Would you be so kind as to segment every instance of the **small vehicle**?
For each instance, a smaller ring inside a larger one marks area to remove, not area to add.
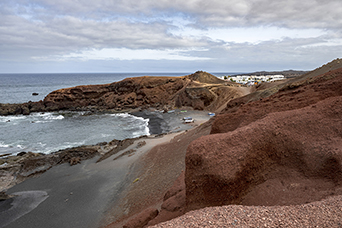
[[[193,123],[194,121],[195,120],[191,117],[184,117],[183,119],[184,123]]]

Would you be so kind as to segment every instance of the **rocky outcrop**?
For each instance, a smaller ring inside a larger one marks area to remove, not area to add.
[[[226,109],[221,113],[220,117],[215,120],[212,127],[212,134],[232,131],[238,128],[249,124],[264,117],[269,113],[287,111],[305,107],[316,103],[329,97],[342,95],[342,79],[341,81],[342,68],[328,72],[322,75],[295,82],[291,82],[282,86],[282,88],[275,94],[265,98],[261,98],[256,101],[252,102],[249,100],[252,94],[247,95],[247,96],[232,100],[228,103]]]
[[[150,226],[166,221],[170,220],[184,214],[185,213],[186,201],[185,183],[184,180],[185,175],[184,170],[174,183],[172,187],[165,193],[161,207],[161,209],[158,215],[155,219],[151,220],[148,224]]]
[[[150,220],[154,219],[158,214],[158,210],[153,208],[148,208],[150,209],[147,209],[142,212],[135,217],[133,218],[124,225],[123,228],[142,228],[146,226]]]
[[[241,105],[260,100],[265,99],[281,91],[287,90],[291,90],[303,85],[311,84],[316,77],[342,68],[342,59],[336,59],[331,62],[324,65],[314,70],[300,76],[287,80],[264,84],[262,84],[256,87],[256,91],[248,94],[249,95],[238,97],[240,98],[234,99],[229,101],[226,108],[224,109],[223,113],[233,112],[240,108]],[[273,84],[275,86],[270,86]]]
[[[133,138],[135,139],[116,140],[106,143],[106,142],[95,145],[74,147],[62,150],[49,154],[44,154],[28,152],[22,152],[15,155],[8,154],[0,156],[0,192],[8,189],[14,185],[19,183],[28,178],[41,174],[45,172],[54,166],[65,163],[69,163],[71,166],[76,165],[85,160],[90,159],[95,157],[99,157],[98,161],[101,161],[105,159],[130,145],[139,138]]]
[[[171,109],[177,107],[189,106],[199,110],[210,109],[223,105],[226,101],[218,98],[218,92],[227,91],[230,97],[235,97],[239,96],[237,89],[234,83],[226,82],[208,73],[199,71],[191,75],[180,77],[148,77],[150,76],[131,78],[127,78],[121,81],[103,85],[98,85],[78,86],[54,91],[47,95],[43,101],[37,102],[31,102],[23,104],[0,104],[0,115],[28,114],[37,111],[78,110],[97,110],[95,111],[111,110],[120,111],[152,107],[160,109]]]
[[[191,143],[186,153],[186,170],[185,177],[187,210],[191,210],[211,206],[216,206],[232,204],[253,205],[287,205],[302,204],[320,200],[332,195],[338,195],[342,194],[342,99],[342,68],[314,77],[307,77],[301,81],[297,81],[282,87],[279,92],[269,97],[252,102],[246,103],[243,98],[231,101],[223,112],[217,116],[212,126],[211,135],[202,137]]]
[[[266,206],[271,205],[300,205],[321,200],[334,195],[342,195],[342,118],[340,110],[342,110],[342,68],[338,69],[339,59],[330,63],[301,77],[274,84],[274,87],[265,86],[257,91],[241,98],[231,99],[221,113],[205,124],[211,125],[211,133],[192,141],[187,150],[185,160],[185,177],[182,173],[164,196],[158,216],[150,221],[148,225],[157,224],[173,218],[189,211],[205,207],[210,211],[208,207],[234,204]],[[206,87],[204,83],[194,87],[199,98],[202,91],[199,87]],[[215,95],[224,87],[215,87]],[[196,134],[204,133],[197,127]],[[187,96],[194,98],[190,91]],[[183,102],[187,97],[182,93]],[[185,140],[188,136],[184,135],[181,140]],[[176,153],[173,148],[169,153]],[[156,208],[155,204],[147,204]],[[317,72],[325,73],[319,76]],[[221,94],[228,94],[224,90]],[[185,222],[184,226],[191,226]],[[209,100],[211,96],[205,95]],[[192,89],[188,86],[185,90]],[[146,185],[153,183],[149,181]]]

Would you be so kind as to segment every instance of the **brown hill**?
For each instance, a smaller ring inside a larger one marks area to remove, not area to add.
[[[342,179],[341,165],[342,153],[341,147],[342,123],[341,113],[342,103],[342,68],[329,71],[323,75],[315,76],[320,73],[338,66],[340,60],[336,60],[301,77],[286,84],[276,93],[266,98],[256,101],[238,105],[232,101],[228,104],[226,109],[216,118],[212,125],[211,135],[200,139],[192,143],[188,149],[186,161],[186,169],[187,203],[188,209],[200,208],[206,206],[230,204],[265,205],[284,205],[299,204],[319,200],[330,194],[340,194],[339,190]],[[282,187],[286,189],[286,194],[281,191]]]
[[[198,110],[204,110],[214,111],[224,105],[231,99],[241,96],[244,92],[237,84],[223,81],[208,73],[199,71],[193,74],[181,77],[153,77],[147,76],[143,77],[127,78],[121,81],[103,85],[97,85],[79,86],[57,90],[48,94],[44,100],[40,102],[33,102],[22,104],[16,104],[10,105],[0,104],[0,115],[21,114],[29,114],[30,112],[41,111],[72,110],[113,110],[118,111],[129,110],[137,108],[147,108],[151,107],[161,109],[172,109],[176,107],[191,107]]]
[[[342,68],[342,60],[338,58],[331,62],[324,65],[314,70],[295,78],[290,79],[282,81],[274,82],[273,85],[275,86],[271,86],[272,84],[261,85],[256,91],[245,96],[235,99],[228,103],[226,110],[227,111],[231,110],[241,105],[241,104],[245,104],[253,101],[257,101],[261,99],[266,98],[276,93],[280,90],[286,87],[292,89],[309,82],[308,81],[312,78],[317,76],[337,69]]]
[[[159,215],[148,224],[164,221],[162,217],[169,213],[177,214],[206,207],[236,204],[259,206],[272,206],[301,205],[325,199],[332,196],[338,196],[342,194],[342,117],[342,68],[331,70],[330,63],[308,74],[299,79],[294,79],[276,88],[267,89],[263,94],[264,98],[260,99],[259,92],[256,98],[250,95],[230,101],[224,111],[214,119],[210,135],[204,136],[193,141],[187,149],[185,161],[186,165],[184,181],[177,180],[170,192],[177,190],[172,197],[167,197],[170,193],[165,194],[165,200]],[[300,214],[301,207],[288,207],[280,210],[289,211],[290,214],[298,214],[300,222],[289,222],[292,216],[288,216],[280,222],[278,215],[268,213],[267,217],[272,218],[264,223],[279,226],[283,224],[298,224],[302,226],[318,224],[337,226],[338,217],[323,211],[325,202],[314,204],[319,209]],[[185,223],[183,227],[189,227],[193,224],[210,224],[210,218],[202,217],[201,213],[194,212],[189,216],[184,217],[179,221],[191,220],[191,224]],[[259,215],[249,220],[244,213],[237,216],[242,207],[232,207],[235,223],[241,218],[246,226],[255,226],[260,219]],[[340,203],[337,199],[327,210],[333,211],[339,207]],[[171,221],[166,223],[158,225],[158,227],[171,227],[175,224]],[[313,216],[319,220],[306,221],[307,216]],[[224,207],[219,213],[225,218],[226,209]],[[255,211],[262,214],[260,207],[256,207]],[[331,65],[339,64],[338,60],[334,60]],[[211,209],[207,208],[206,214],[210,213]],[[316,75],[324,70],[324,74]],[[272,207],[266,210],[273,211]],[[244,207],[243,210],[251,210]],[[304,213],[315,213],[310,215]]]
[[[196,81],[201,83],[212,84],[226,84],[226,81],[220,79],[215,76],[212,75],[206,72],[200,71],[195,72],[195,73],[188,76],[187,77],[191,80]],[[230,84],[234,84],[236,83],[232,83]]]

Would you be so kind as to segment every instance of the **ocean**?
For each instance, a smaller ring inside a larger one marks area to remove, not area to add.
[[[116,114],[92,114],[85,112],[76,112],[60,111],[62,112],[40,113],[34,113],[27,116],[22,115],[12,116],[0,116],[0,156],[3,154],[16,154],[20,152],[51,153],[62,149],[84,145],[90,145],[102,142],[108,142],[114,139],[121,140],[127,138],[132,138],[150,134],[149,123],[149,119],[132,115],[126,113]],[[182,76],[190,73],[109,73],[87,74],[83,74],[0,74],[0,103],[20,103],[43,100],[46,95],[55,90],[80,85],[105,84],[119,81],[127,77],[150,76]],[[213,75],[219,76],[226,75],[221,73]],[[37,96],[33,96],[32,93],[37,93]]]

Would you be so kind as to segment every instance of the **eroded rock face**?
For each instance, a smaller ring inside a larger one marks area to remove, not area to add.
[[[129,220],[123,227],[124,228],[142,228],[146,226],[150,220],[154,219],[158,214],[158,210],[153,208],[149,208],[143,211],[135,217]]]
[[[101,150],[99,146],[96,145],[92,146],[81,146],[58,151],[54,153],[50,154],[41,154],[29,152],[22,152],[18,154],[0,158],[0,192],[8,189],[18,183],[30,177],[41,174],[45,172],[54,166],[59,164],[68,163],[71,165],[75,165],[82,162],[84,160],[90,159],[96,156],[100,155]]]
[[[30,112],[68,110],[74,111],[81,110],[114,110],[118,111],[152,107],[156,108],[165,109],[185,106],[189,106],[199,110],[207,109],[210,110],[212,104],[218,103],[215,107],[225,103],[221,99],[217,99],[218,95],[213,88],[220,87],[226,87],[231,91],[233,83],[228,83],[223,81],[212,75],[205,72],[197,72],[191,75],[180,77],[148,77],[150,76],[131,78],[127,78],[121,81],[103,85],[98,85],[78,86],[54,91],[47,95],[43,101],[20,104],[0,104],[0,115],[30,114]]]
[[[279,112],[301,108],[314,104],[329,97],[342,95],[342,68],[338,69],[319,76],[294,83],[288,84],[277,93],[269,97],[258,100],[259,101],[249,102],[251,94],[247,96],[232,100],[228,103],[226,108],[217,119],[216,118],[212,126],[211,134],[227,132],[232,131],[238,128],[249,124],[266,116],[268,113]]]
[[[161,207],[161,209],[157,217],[149,222],[147,226],[150,226],[163,222],[170,220],[184,214],[185,213],[186,199],[185,189],[184,174],[184,170],[176,180],[171,188],[165,193]]]
[[[173,107],[177,104],[179,106],[192,106],[196,109],[202,109],[214,102],[216,95],[207,88],[202,86],[203,83],[211,82],[223,86],[223,81],[210,74],[203,72],[199,72],[189,76],[179,77],[146,77],[128,78],[118,82],[106,85],[83,86],[55,91],[47,96],[44,101],[47,105],[52,107],[57,105],[59,109],[74,107],[97,106],[105,109],[110,108],[119,109],[152,107],[161,108],[166,106]]]
[[[187,210],[191,210],[205,207],[232,204],[259,205],[283,205],[300,204],[320,200],[330,195],[341,194],[342,174],[342,83],[342,69],[316,78],[291,90],[286,89],[264,100],[247,104],[234,111],[217,116],[212,129],[212,134],[198,139],[190,144],[187,151],[185,181]]]

